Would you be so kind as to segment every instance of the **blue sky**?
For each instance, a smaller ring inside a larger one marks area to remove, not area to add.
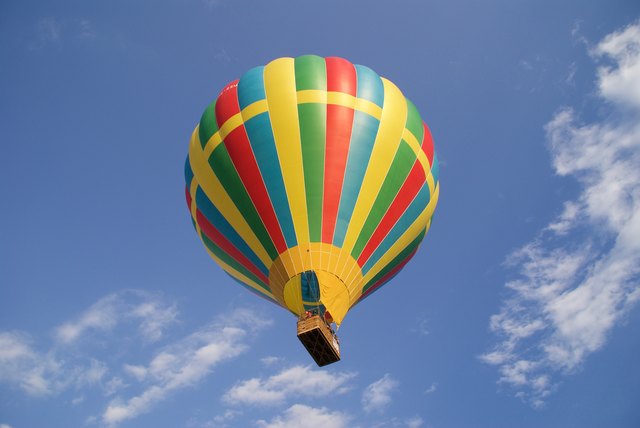
[[[3,1],[0,5],[0,219],[0,427],[291,427],[304,426],[359,427],[639,427],[640,283],[640,6],[636,1],[402,1],[392,2],[183,0],[178,2]],[[250,68],[278,57],[308,54],[341,56],[367,66],[396,83],[417,106],[430,126],[441,163],[441,195],[432,227],[417,255],[396,279],[350,312],[340,330],[343,361],[318,369],[295,337],[294,317],[244,291],[210,260],[194,233],[184,201],[183,165],[190,135],[203,110],[223,86]]]

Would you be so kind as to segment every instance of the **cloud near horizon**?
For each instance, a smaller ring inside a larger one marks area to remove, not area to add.
[[[535,406],[540,406],[557,385],[554,379],[557,374],[569,374],[579,369],[586,358],[603,347],[611,330],[623,321],[626,314],[640,300],[640,194],[640,139],[640,21],[607,36],[591,50],[592,57],[601,63],[597,70],[599,99],[612,110],[610,115],[597,122],[582,125],[571,108],[562,108],[545,127],[555,174],[576,179],[582,188],[577,198],[565,202],[563,212],[533,239],[507,258],[507,265],[518,272],[518,277],[506,283],[509,294],[498,313],[490,318],[490,328],[500,339],[493,349],[480,356],[485,363],[496,366],[500,374],[499,383],[510,385],[519,397]]]

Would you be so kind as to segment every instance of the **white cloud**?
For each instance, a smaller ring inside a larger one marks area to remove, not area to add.
[[[6,424],[0,424],[0,428],[13,428],[10,425]]]
[[[78,388],[99,384],[107,371],[107,367],[101,362],[91,358],[86,362],[81,362],[76,360],[68,361],[57,356],[53,350],[45,353],[38,352],[32,348],[30,341],[25,334],[12,332],[0,332],[0,381],[21,389],[27,394],[33,396],[40,396],[59,393],[71,386]]]
[[[613,102],[640,108],[640,24],[636,23],[621,31],[613,33],[604,38],[592,52],[597,57],[609,57],[616,64],[611,66],[604,66],[599,68],[599,89],[602,97]]]
[[[416,416],[406,421],[406,424],[407,428],[419,428],[423,426],[424,422],[422,418],[418,416]]]
[[[347,392],[349,388],[347,384],[356,374],[341,372],[332,373],[327,371],[313,369],[308,366],[295,366],[283,370],[267,379],[255,378],[239,382],[224,394],[223,400],[230,404],[273,405],[284,403],[287,398],[304,396],[311,397],[323,397],[332,394],[339,394]]]
[[[336,411],[331,411],[326,408],[316,408],[300,404],[295,404],[286,410],[283,416],[277,416],[270,423],[263,420],[257,421],[256,425],[263,428],[298,428],[303,426],[320,427],[345,428],[350,426],[349,422],[351,419],[347,414]]]
[[[142,381],[147,375],[148,370],[146,367],[138,365],[132,365],[126,364],[123,366],[123,370],[128,374],[132,376],[138,380],[138,381]]]
[[[144,340],[151,342],[159,340],[167,327],[176,322],[178,312],[175,305],[164,301],[159,297],[141,291],[130,290],[112,294],[99,300],[76,319],[59,326],[55,333],[57,339],[64,344],[70,344],[80,339],[83,334],[97,331],[106,332],[112,331],[117,325],[129,322],[137,323],[140,334]]]
[[[574,177],[581,185],[581,193],[575,200],[567,201],[560,216],[549,224],[538,237],[509,257],[508,264],[518,270],[521,277],[505,284],[512,291],[499,312],[491,317],[490,327],[501,339],[494,349],[479,357],[486,363],[497,366],[501,376],[499,381],[513,386],[519,396],[537,406],[542,405],[545,397],[556,387],[551,377],[555,373],[570,373],[578,369],[587,356],[603,347],[611,330],[639,300],[640,292],[640,156],[640,22],[608,35],[591,52],[595,59],[608,62],[598,68],[599,95],[615,109],[606,119],[590,124],[579,124],[572,109],[564,108],[546,126],[554,168],[558,175]]]
[[[434,393],[437,389],[438,384],[435,382],[434,382],[425,390],[425,394],[430,394]]]
[[[382,378],[369,385],[364,391],[362,397],[362,405],[365,412],[369,413],[373,411],[382,412],[391,402],[391,394],[398,386],[398,382],[388,374],[385,374]]]
[[[266,366],[271,366],[282,362],[285,360],[281,357],[272,356],[268,356],[260,359],[261,363],[265,365]]]
[[[34,396],[45,395],[51,392],[53,378],[57,377],[59,370],[59,364],[54,360],[46,356],[40,355],[33,350],[28,338],[24,334],[11,332],[0,332],[0,381],[4,382],[22,389],[26,393]]]
[[[144,369],[147,385],[141,393],[127,399],[117,398],[111,401],[102,415],[103,424],[113,426],[147,412],[154,406],[165,399],[170,394],[178,390],[193,386],[210,374],[215,366],[239,355],[248,349],[246,341],[249,334],[265,327],[269,322],[257,317],[249,311],[239,310],[221,322],[214,323],[169,346],[155,356]],[[143,373],[139,366],[127,366],[129,373]]]

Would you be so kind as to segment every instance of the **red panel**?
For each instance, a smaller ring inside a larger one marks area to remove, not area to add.
[[[240,112],[239,104],[237,100],[237,87],[239,80],[235,80],[225,87],[221,92],[216,102],[215,110],[217,123],[219,128],[232,116]]]
[[[197,222],[202,232],[217,245],[227,254],[236,260],[266,284],[269,283],[268,278],[228,240],[213,226],[198,209],[196,213]]]
[[[185,192],[187,205],[189,209],[191,208],[191,204],[192,200],[189,189],[189,187],[185,187]]]
[[[323,209],[322,220],[322,242],[332,243],[346,166],[353,124],[354,110],[346,107],[334,105],[327,105],[326,137]],[[346,93],[356,96],[357,80],[355,68],[351,63],[341,58],[333,57],[326,58],[327,82],[327,90]]]
[[[337,57],[329,57],[325,59],[327,74],[327,91],[332,91],[346,93],[356,96],[357,84],[357,78],[354,65],[345,59]]]
[[[363,266],[372,254],[396,223],[411,203],[425,183],[425,179],[424,170],[419,161],[416,160],[413,167],[399,191],[361,253],[357,261],[359,266]]]
[[[434,152],[434,148],[432,136],[430,131],[427,125],[423,121],[424,133],[423,140],[421,146],[427,157],[431,167],[433,163]]]

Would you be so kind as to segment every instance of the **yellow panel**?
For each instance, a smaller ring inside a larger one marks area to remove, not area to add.
[[[302,315],[305,311],[304,305],[302,299],[301,280],[301,276],[297,275],[289,280],[286,284],[284,288],[284,299],[287,306],[290,310],[298,315]]]
[[[200,236],[201,232],[200,227],[197,220],[197,206],[195,198],[196,198],[196,193],[198,188],[198,184],[197,180],[194,175],[192,181],[190,185],[190,193],[191,201],[190,212],[195,225],[198,236]]]
[[[337,325],[340,325],[351,305],[348,290],[344,283],[333,274],[323,271],[315,271],[320,287],[321,301],[322,303],[330,313]]]
[[[268,254],[235,205],[210,167],[198,140],[197,127],[193,134],[189,148],[189,157],[191,168],[203,191],[234,229],[256,254],[267,267],[271,266],[272,261]]]
[[[301,144],[296,95],[294,58],[280,58],[268,64],[264,70],[264,78],[267,103],[284,182],[298,243],[309,242],[309,232],[304,179]]]
[[[406,122],[407,114],[407,103],[405,98],[397,87],[387,79],[382,79],[384,86],[384,104],[378,132],[370,159],[347,231],[341,252],[350,254],[358,236],[380,190],[399,146]]]

